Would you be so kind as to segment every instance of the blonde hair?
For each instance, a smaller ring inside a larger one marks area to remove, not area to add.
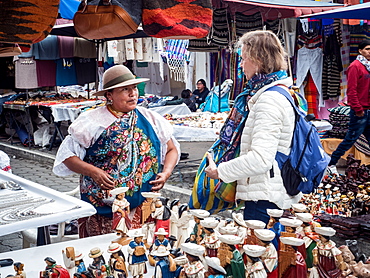
[[[287,55],[284,50],[280,41],[276,35],[270,31],[266,31],[258,30],[245,33],[239,40],[238,44],[242,49],[242,54],[246,54],[246,55],[251,61],[257,65],[259,73],[263,73],[267,74],[281,70],[287,70],[287,64],[286,59]]]

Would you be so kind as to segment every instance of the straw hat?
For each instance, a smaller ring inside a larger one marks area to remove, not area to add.
[[[278,218],[282,216],[284,212],[284,210],[274,209],[267,209],[267,214],[272,217],[276,217]]]
[[[369,195],[365,195],[362,199],[365,201],[370,199],[370,196]]]
[[[242,238],[238,236],[234,235],[219,235],[218,238],[221,242],[231,245],[239,244],[241,242]]]
[[[278,221],[282,224],[281,225],[289,227],[298,227],[302,225],[304,223],[301,220],[288,218],[282,218]]]
[[[265,229],[255,229],[254,232],[257,238],[258,238],[263,241],[271,241],[275,238],[276,234],[271,230]]]
[[[144,232],[143,234],[142,229],[133,229],[135,230],[130,230],[128,231],[128,235],[133,238],[139,237],[143,237],[144,236]]]
[[[226,270],[222,267],[220,263],[220,259],[216,257],[210,257],[206,256],[205,259],[206,264],[210,267],[224,274],[226,274]]]
[[[117,243],[113,243],[109,245],[107,252],[110,253],[114,253],[120,251],[122,249],[122,245],[121,245]]]
[[[331,190],[336,191],[338,191],[340,189],[336,186]]]
[[[265,253],[266,249],[267,248],[257,245],[245,245],[244,244],[243,249],[248,256],[252,257],[256,257],[256,258],[261,256]]]
[[[297,212],[305,212],[307,208],[306,205],[302,204],[292,204],[291,206],[294,211]]]
[[[205,252],[205,248],[204,246],[192,243],[183,243],[182,242],[181,247],[183,251],[183,252],[191,255],[201,257]]]
[[[325,185],[326,190],[327,189],[331,188],[331,184],[326,184],[328,185]]]
[[[325,236],[334,236],[336,232],[336,230],[331,227],[315,227],[315,232],[318,234]]]
[[[297,218],[303,222],[308,223],[312,221],[313,219],[313,215],[310,213],[297,213],[295,214]]]
[[[102,255],[103,254],[103,250],[102,252],[101,249],[97,247],[95,247],[91,249],[88,255],[91,258],[96,258]]]
[[[347,193],[348,198],[349,197],[350,197],[354,196],[354,192],[350,191]]]
[[[342,199],[342,202],[345,203],[349,201],[349,198],[346,197]]]
[[[128,68],[122,65],[117,65],[110,68],[104,72],[103,79],[103,90],[97,92],[92,95],[97,96],[104,96],[105,92],[108,90],[120,87],[138,84],[142,82],[149,81],[149,79],[147,78],[136,78]]]
[[[164,236],[168,235],[168,231],[167,233],[164,228],[160,228],[157,230],[158,231],[153,234],[158,235],[164,235]]]
[[[116,188],[110,191],[110,195],[113,196],[114,196],[118,195],[122,193],[126,193],[128,191],[129,187],[119,187],[117,188]]]
[[[200,224],[205,228],[211,228],[213,229],[217,227],[219,223],[219,221],[213,217],[208,217],[200,221]]]
[[[170,251],[166,249],[166,247],[162,245],[160,245],[157,249],[152,252],[151,253],[152,256],[160,257],[164,257],[169,255],[170,253]]]
[[[82,260],[84,256],[83,253],[78,250],[75,249],[75,261],[77,261]]]
[[[240,213],[233,213],[232,216],[235,222],[241,226],[248,228],[247,227],[247,226],[245,222],[242,214]]]
[[[153,192],[141,192],[141,195],[145,198],[157,198],[161,196],[161,193]]]
[[[264,221],[256,220],[246,220],[245,222],[248,228],[253,229],[264,229],[266,227],[266,223],[262,222]]]
[[[210,215],[210,213],[208,211],[200,209],[193,209],[189,211],[191,212],[190,213],[196,217],[199,218],[203,219],[209,217]]]
[[[293,237],[282,237],[280,236],[279,238],[281,242],[287,245],[298,246],[300,246],[305,243],[304,239],[301,239]]]
[[[218,230],[220,234],[225,235],[233,235],[237,234],[238,230],[238,228],[234,226],[226,226],[222,227],[219,227]]]

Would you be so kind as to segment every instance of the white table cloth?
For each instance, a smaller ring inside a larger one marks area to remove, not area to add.
[[[179,141],[209,141],[213,142],[217,139],[219,135],[216,133],[220,131],[218,129],[210,128],[201,128],[191,127],[187,126],[173,125],[174,133],[174,137]]]
[[[179,116],[188,115],[192,113],[191,111],[185,103],[180,104],[182,105],[169,105],[156,107],[150,108],[149,109],[158,113],[161,115],[170,114]]]
[[[73,122],[78,116],[83,108],[95,105],[102,102],[101,100],[96,101],[94,100],[92,101],[86,101],[75,103],[69,103],[52,105],[50,106],[52,113],[55,122],[65,121],[69,121]]]

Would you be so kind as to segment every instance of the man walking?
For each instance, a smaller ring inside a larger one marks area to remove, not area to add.
[[[369,144],[370,140],[370,63],[370,40],[365,40],[360,43],[358,48],[359,54],[354,62],[351,63],[347,70],[347,82],[348,86],[347,91],[347,95],[348,103],[351,107],[350,116],[350,121],[348,127],[348,131],[344,139],[333,153],[331,157],[331,161],[329,163],[329,170],[333,173],[337,173],[335,165],[343,154],[352,147],[361,134],[364,134]]]

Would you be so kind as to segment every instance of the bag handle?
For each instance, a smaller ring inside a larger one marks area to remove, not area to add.
[[[80,5],[83,6],[82,11],[80,12],[84,13],[87,7],[88,3],[87,4],[88,0],[83,0]],[[105,6],[111,5],[111,0],[101,0],[102,5]],[[98,6],[100,5],[96,5],[96,9]]]

